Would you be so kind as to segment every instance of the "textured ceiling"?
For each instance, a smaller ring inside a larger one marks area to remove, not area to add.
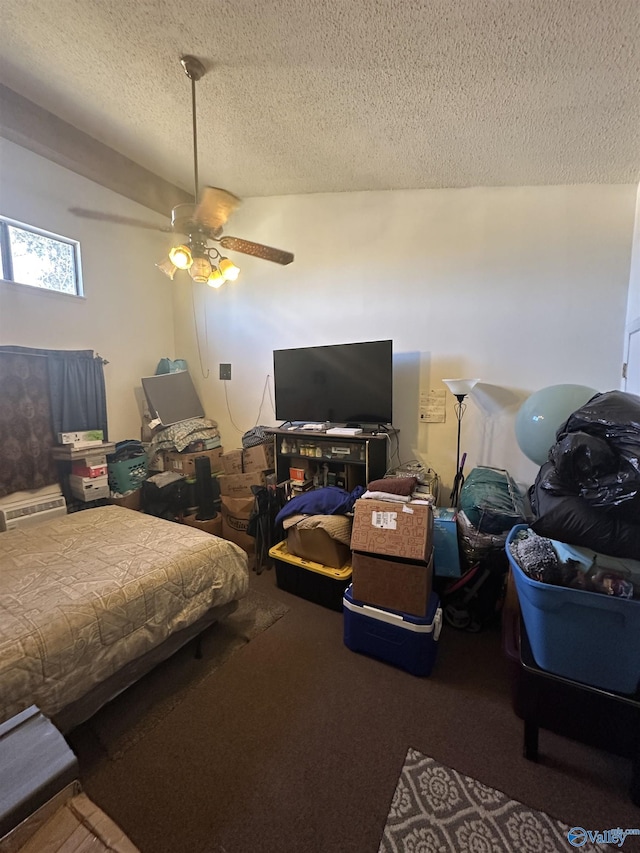
[[[2,83],[166,179],[189,191],[193,187],[191,84],[178,61],[181,54],[194,53],[211,69],[197,85],[200,182],[222,186],[242,196],[406,188],[636,182],[640,175],[640,2],[631,0],[162,0],[2,0]]]

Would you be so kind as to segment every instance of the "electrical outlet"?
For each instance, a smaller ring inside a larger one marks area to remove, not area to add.
[[[219,376],[220,380],[231,380],[231,364],[226,364],[220,363],[219,368]]]

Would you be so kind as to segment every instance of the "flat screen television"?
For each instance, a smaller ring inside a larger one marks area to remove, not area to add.
[[[274,383],[276,419],[286,422],[306,422],[319,423],[327,421],[336,424],[391,424],[393,379],[391,340],[375,341],[279,350],[274,350]]]

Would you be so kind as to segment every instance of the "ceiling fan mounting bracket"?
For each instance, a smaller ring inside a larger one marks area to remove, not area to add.
[[[180,61],[187,76],[192,80],[196,82],[202,78],[206,72],[205,65],[193,55],[185,55],[181,57]]]

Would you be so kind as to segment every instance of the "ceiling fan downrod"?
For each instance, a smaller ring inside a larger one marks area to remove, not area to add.
[[[198,161],[197,138],[196,97],[196,82],[202,78],[206,72],[204,65],[195,56],[189,55],[185,55],[181,57],[180,61],[186,74],[191,81],[192,95],[192,114],[193,136],[194,166],[194,203],[197,203],[199,188]]]

